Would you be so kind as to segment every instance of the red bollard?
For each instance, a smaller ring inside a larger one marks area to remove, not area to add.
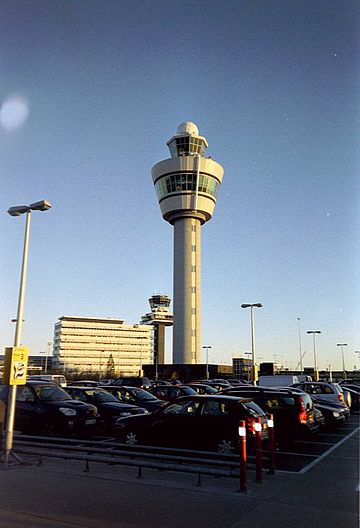
[[[256,417],[254,426],[255,430],[256,442],[255,452],[256,456],[256,482],[261,484],[263,480],[262,461],[262,443],[261,436],[262,424],[261,417]]]
[[[268,420],[269,443],[269,468],[268,473],[271,474],[275,474],[275,436],[274,423],[273,416],[274,415],[270,414]]]
[[[239,433],[240,455],[240,492],[247,492],[247,460],[246,437],[246,424],[245,420],[240,420],[239,425]]]

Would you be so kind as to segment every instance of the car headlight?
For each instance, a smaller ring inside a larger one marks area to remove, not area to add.
[[[341,416],[339,415],[341,414],[335,411],[333,412],[333,416],[337,418],[337,417]]]
[[[76,410],[70,408],[60,407],[59,410],[62,413],[67,416],[75,416],[76,414]]]
[[[122,412],[120,413],[119,413],[118,417],[126,417],[131,416],[131,413],[127,412]]]

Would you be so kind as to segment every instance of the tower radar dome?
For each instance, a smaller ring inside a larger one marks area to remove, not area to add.
[[[187,121],[180,124],[177,129],[177,134],[183,134],[187,133],[193,135],[199,135],[199,131],[197,126],[192,122],[191,121]]]

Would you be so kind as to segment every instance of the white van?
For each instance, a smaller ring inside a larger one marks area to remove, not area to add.
[[[62,387],[66,387],[67,383],[67,381],[64,375],[57,375],[59,374],[49,375],[44,374],[40,375],[41,374],[37,375],[29,375],[28,374],[27,379],[37,381],[47,381],[55,383],[60,386]]]
[[[259,376],[257,384],[258,386],[271,387],[287,387],[295,383],[298,383],[298,377],[293,375],[271,375],[267,376]]]

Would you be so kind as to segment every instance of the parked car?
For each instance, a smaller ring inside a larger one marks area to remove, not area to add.
[[[113,385],[122,385],[142,388],[143,389],[150,389],[152,385],[150,380],[146,377],[142,376],[124,376],[118,378],[113,381]]]
[[[192,382],[187,385],[191,388],[197,393],[200,394],[216,394],[218,391],[215,387],[201,383],[192,383]]]
[[[286,445],[300,437],[318,432],[319,424],[316,422],[313,403],[311,398],[307,393],[289,388],[272,388],[244,385],[245,386],[233,387],[222,391],[221,394],[234,395],[241,397],[251,398],[258,406],[268,413],[273,414],[276,439],[280,445]]]
[[[91,404],[73,400],[67,392],[56,384],[51,382],[28,380],[25,385],[21,385],[17,386],[15,417],[15,429],[28,434],[44,434],[48,436],[66,436],[76,434],[90,434],[95,432],[99,416],[96,406]],[[1,388],[0,399],[7,404],[8,392],[8,386],[6,385]]]
[[[66,387],[67,383],[67,381],[64,375],[56,374],[40,374],[36,375],[29,375],[27,376],[27,380],[41,381],[53,382],[62,387]]]
[[[121,402],[136,405],[146,409],[151,413],[163,407],[168,403],[163,400],[160,400],[153,395],[149,392],[144,390],[137,387],[119,386],[113,385],[108,386],[102,387],[107,391],[114,396]]]
[[[181,396],[191,395],[195,395],[196,391],[186,385],[160,385],[149,389],[149,392],[159,399],[169,402],[174,402],[175,399]]]
[[[89,380],[74,380],[76,381],[70,381],[69,384],[71,386],[92,387],[96,387],[98,386],[100,382],[99,381]]]
[[[117,398],[104,389],[97,387],[88,387],[68,386],[66,390],[71,397],[75,400],[90,403],[97,406],[100,417],[98,428],[101,432],[108,433],[113,433],[113,428],[116,421],[119,417],[141,414],[145,414],[149,413],[145,409],[138,406],[128,404],[120,402]]]
[[[273,375],[269,375],[259,376],[257,383],[258,386],[269,387],[287,387],[293,384],[298,382],[298,376],[278,374]]]
[[[133,444],[137,443],[200,450],[210,450],[225,453],[230,453],[238,450],[239,444],[238,429],[240,420],[246,420],[247,436],[251,447],[255,436],[255,419],[260,417],[262,426],[262,440],[268,439],[267,414],[249,399],[230,396],[212,395],[208,396],[200,395],[179,397],[176,402],[152,414],[145,416],[137,416],[120,419],[116,422],[115,428],[120,439],[127,444]]]
[[[359,410],[360,406],[360,386],[349,384],[342,384],[341,387],[343,390],[351,395],[351,407],[350,405],[351,410]]]
[[[318,381],[318,382],[313,381],[309,382],[296,383],[290,386],[303,390],[312,396],[314,400],[318,400],[326,402],[330,402],[341,403],[349,407],[351,406],[351,402],[347,396],[348,395],[344,395],[344,391],[339,384],[335,383],[325,382]]]
[[[333,428],[338,426],[344,423],[347,418],[344,405],[329,404],[324,402],[314,400],[314,409],[320,411],[322,415],[325,422],[325,427]]]

